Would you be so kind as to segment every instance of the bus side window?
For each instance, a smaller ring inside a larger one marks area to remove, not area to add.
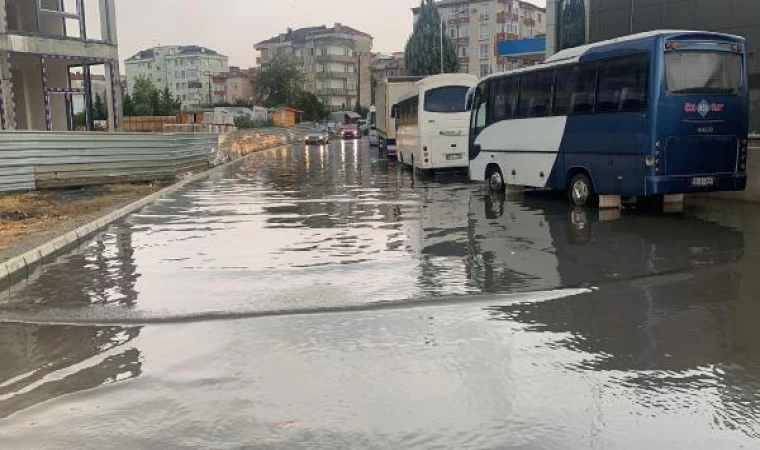
[[[598,93],[596,107],[596,112],[600,113],[619,112],[636,112],[644,110],[646,105],[648,82],[648,55],[636,55],[603,62],[599,64],[599,72]]]
[[[543,71],[521,76],[520,99],[517,114],[517,118],[540,117],[544,117],[549,115],[551,111],[552,90],[554,75],[554,71]]]
[[[596,70],[595,66],[591,65],[583,65],[564,68],[557,71],[555,93],[554,114],[557,115],[587,114],[593,112]]]
[[[516,110],[518,96],[519,78],[515,77],[497,79],[492,83],[490,103],[492,106],[491,111],[491,117],[488,122],[493,123],[504,120],[508,120],[513,118]]]

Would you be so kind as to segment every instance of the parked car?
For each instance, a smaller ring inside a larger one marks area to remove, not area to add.
[[[355,123],[350,125],[345,125],[341,131],[341,138],[345,140],[354,139],[361,139],[361,132]]]
[[[312,131],[311,131],[305,135],[304,140],[305,145],[325,145],[329,144],[329,134],[326,128],[322,127],[317,127]]]

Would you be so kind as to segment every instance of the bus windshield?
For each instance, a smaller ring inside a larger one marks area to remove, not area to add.
[[[465,86],[447,86],[429,90],[425,94],[425,100],[424,109],[426,112],[439,113],[461,113],[466,111],[466,98],[469,88]]]
[[[666,54],[665,60],[668,92],[672,94],[736,94],[741,90],[742,76],[742,56],[734,53],[720,52],[671,52]]]

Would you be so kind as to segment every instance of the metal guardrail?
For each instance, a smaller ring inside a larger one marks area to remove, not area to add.
[[[133,181],[146,181],[171,179],[186,172],[208,168],[218,149],[218,137],[214,134],[196,134],[178,133],[174,134],[42,132],[1,132],[0,137],[0,192],[22,191],[47,188],[66,187]]]

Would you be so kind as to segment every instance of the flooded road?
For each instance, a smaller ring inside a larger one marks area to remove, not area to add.
[[[5,448],[501,448],[756,448],[760,437],[760,260],[760,214],[754,206],[715,202],[693,203],[682,216],[625,211],[619,218],[590,211],[571,211],[561,197],[544,194],[487,195],[460,172],[415,177],[364,143],[334,142],[328,147],[293,146],[264,152],[217,171],[133,215],[0,296],[0,447]]]

